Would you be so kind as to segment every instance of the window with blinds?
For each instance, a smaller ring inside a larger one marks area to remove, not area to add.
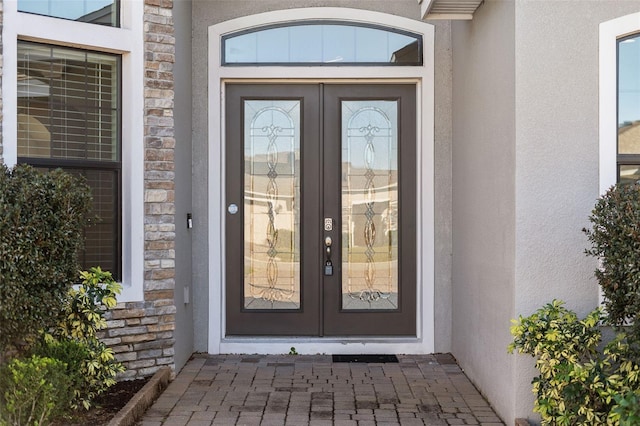
[[[98,217],[97,222],[85,230],[85,249],[79,256],[83,268],[99,266],[119,277],[121,273],[121,207],[121,157],[120,60],[119,56],[35,43],[18,41],[18,88],[17,92],[18,118],[18,161],[46,170],[60,167],[71,173],[83,176],[91,188],[94,200],[94,214]]]

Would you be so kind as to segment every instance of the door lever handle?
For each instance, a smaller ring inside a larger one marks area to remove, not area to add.
[[[333,239],[332,241],[331,237],[327,237],[324,239],[325,251],[327,254],[327,259],[331,259],[331,246],[333,243]]]
[[[324,241],[326,253],[326,259],[324,267],[324,274],[325,276],[329,276],[333,275],[333,267],[331,259],[331,252],[332,240],[330,236],[327,236]]]
[[[331,253],[332,239],[330,236],[327,236],[324,241],[326,249],[326,253],[328,260],[331,256]]]

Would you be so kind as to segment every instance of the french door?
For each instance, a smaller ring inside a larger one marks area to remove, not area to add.
[[[227,84],[225,105],[226,124],[226,248],[226,335],[280,336],[416,336],[416,87],[410,84]]]

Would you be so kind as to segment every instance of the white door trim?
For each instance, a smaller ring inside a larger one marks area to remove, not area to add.
[[[264,13],[231,20],[209,27],[208,55],[208,186],[209,310],[208,353],[288,353],[293,345],[299,353],[430,353],[434,351],[434,243],[435,239],[434,218],[434,27],[426,23],[383,13],[347,8],[301,8]],[[224,338],[225,323],[224,282],[225,270],[224,245],[226,207],[224,189],[224,108],[225,84],[232,81],[279,82],[383,83],[410,82],[416,84],[417,96],[417,203],[418,207],[417,224],[417,338],[307,338],[272,338],[262,337]],[[423,66],[292,67],[222,67],[220,63],[221,53],[221,39],[223,35],[267,24],[318,19],[368,23],[402,29],[423,35],[424,62]]]

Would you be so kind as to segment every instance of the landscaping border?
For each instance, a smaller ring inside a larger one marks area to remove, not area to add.
[[[168,386],[171,376],[172,370],[168,367],[163,367],[156,372],[152,377],[120,411],[116,415],[108,424],[108,426],[133,426],[158,397]]]

